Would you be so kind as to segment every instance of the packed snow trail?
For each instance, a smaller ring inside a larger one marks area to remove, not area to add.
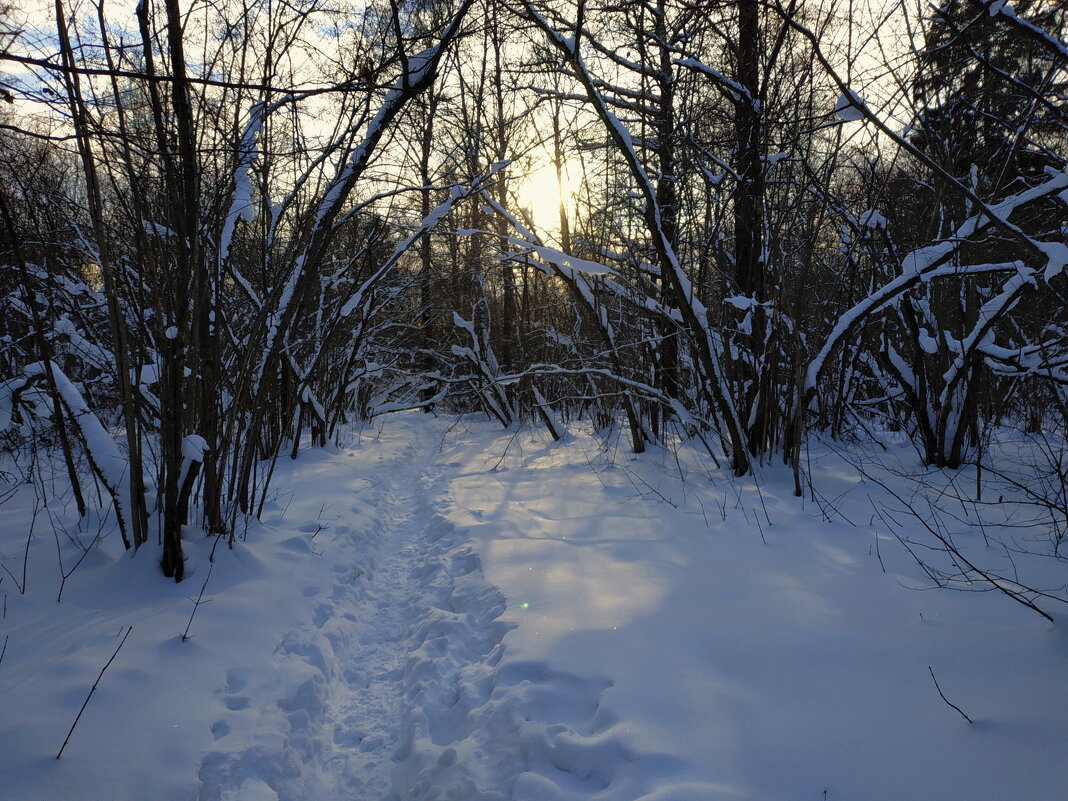
[[[248,687],[241,667],[231,669],[219,698],[227,711],[216,724],[217,748],[206,756],[200,769],[200,801],[247,801],[346,798],[379,801],[437,798],[465,801],[503,798],[521,765],[517,753],[499,738],[488,750],[480,740],[501,733],[490,719],[472,731],[467,718],[476,707],[487,717],[492,673],[507,626],[495,621],[505,607],[500,594],[482,580],[478,561],[439,513],[441,469],[435,459],[440,442],[406,424],[389,429],[394,448],[378,442],[379,451],[395,451],[391,458],[379,456],[379,473],[357,487],[350,505],[331,526],[342,547],[334,549],[333,582],[329,587],[308,586],[304,596],[322,598],[311,621],[286,635],[275,652],[267,686]],[[341,455],[319,481],[341,480],[348,465]],[[300,528],[314,532],[324,524],[313,520]],[[249,708],[249,698],[257,699],[258,708]]]
[[[644,798],[649,774],[670,772],[671,763],[653,750],[633,754],[625,744],[625,729],[601,703],[613,683],[597,671],[575,673],[557,668],[539,652],[505,660],[504,636],[519,623],[505,620],[506,598],[486,580],[467,525],[458,529],[446,518],[457,515],[451,487],[455,481],[485,476],[492,488],[495,456],[461,438],[447,445],[447,422],[418,415],[396,416],[369,440],[347,451],[308,451],[287,477],[294,497],[266,527],[284,529],[307,517],[298,534],[278,543],[291,552],[295,571],[306,570],[319,558],[330,560],[329,582],[310,582],[303,590],[305,616],[281,638],[266,670],[261,660],[231,667],[217,693],[221,715],[211,728],[216,742],[200,763],[198,801],[575,801]]]

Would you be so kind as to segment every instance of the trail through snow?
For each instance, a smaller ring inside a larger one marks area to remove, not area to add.
[[[329,587],[308,586],[303,594],[320,599],[312,620],[287,634],[276,649],[271,670],[262,676],[269,686],[250,687],[243,677],[256,669],[232,668],[219,698],[227,711],[212,729],[218,732],[217,748],[205,756],[200,771],[200,801],[247,801],[350,798],[378,801],[436,798],[464,801],[503,798],[520,762],[499,739],[487,750],[485,742],[500,727],[468,725],[473,709],[489,715],[492,664],[508,626],[495,621],[505,607],[500,594],[482,579],[478,560],[440,513],[444,494],[437,454],[440,442],[406,425],[389,432],[401,440],[378,457],[378,471],[355,491],[361,502],[343,510],[333,526],[340,547],[334,549],[333,582]],[[337,459],[335,481],[345,480],[346,460]]]

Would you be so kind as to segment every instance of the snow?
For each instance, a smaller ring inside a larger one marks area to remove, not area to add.
[[[419,53],[407,58],[407,69],[400,78],[407,86],[416,85],[426,80],[430,71],[434,69],[442,48],[438,45],[424,50]]]
[[[1027,203],[1058,191],[1068,182],[1068,173],[1050,171],[1049,180],[987,207],[988,214],[977,214],[966,219],[957,229],[954,238],[919,248],[907,254],[901,261],[901,274],[879,287],[839,317],[832,331],[806,371],[805,387],[807,392],[814,387],[830,355],[839,342],[870,314],[893,302],[900,294],[919,281],[928,282],[935,278],[950,275],[976,274],[1009,270],[1019,276],[1025,268],[1022,262],[989,263],[960,266],[946,263],[966,239],[990,226],[994,218],[1010,228],[1009,217],[1014,210]],[[1044,254],[1048,261],[1044,272],[1053,275],[1061,269],[1060,259],[1068,254],[1068,247],[1063,253],[1051,243],[1040,242],[1024,237],[1036,252]],[[1015,281],[1017,277],[1010,277],[1009,282]]]
[[[207,442],[202,436],[194,434],[184,436],[181,445],[181,450],[184,458],[194,462],[202,462],[205,454],[209,449]]]
[[[926,329],[920,328],[918,332],[918,342],[922,350],[929,355],[933,355],[937,353],[939,349],[939,345],[938,340],[931,336]]]
[[[735,480],[687,446],[633,456],[576,425],[559,444],[537,429],[503,430],[484,421],[411,412],[354,433],[348,446],[311,449],[278,466],[274,497],[232,551],[219,544],[209,573],[213,539],[185,530],[189,580],[177,586],[158,575],[153,546],[126,555],[106,518],[79,521],[57,500],[50,501],[65,559],[103,530],[56,604],[56,544],[40,519],[31,535],[26,595],[4,573],[0,642],[9,642],[0,669],[0,799],[149,798],[165,801],[284,801],[351,798],[363,801],[711,801],[715,799],[1050,799],[1068,787],[1068,703],[1063,674],[1068,645],[1064,631],[997,593],[933,591],[881,517],[896,519],[906,537],[922,538],[885,491],[824,445],[811,443],[816,497],[792,498],[792,476],[780,467]],[[991,548],[954,505],[953,536],[971,557],[1046,587],[1064,583],[1062,563]],[[4,565],[18,576],[32,514],[31,493],[21,492],[3,508],[0,553]],[[865,454],[865,470],[917,504],[907,477],[916,455],[889,435],[889,454]],[[128,625],[134,630],[90,701],[61,760],[53,759],[87,691]],[[997,537],[997,520],[1019,519],[1020,509],[1010,502],[990,508],[987,535]],[[938,697],[929,666],[946,696],[976,721],[971,726]],[[202,585],[204,596],[185,643],[179,641]],[[951,476],[918,472],[940,493]]]
[[[44,375],[46,369],[50,369],[58,393],[78,427],[90,456],[104,480],[113,491],[119,492],[124,502],[128,497],[127,462],[119,452],[115,442],[86,403],[80,391],[53,361],[46,366],[39,362],[27,366],[24,372],[29,376]]]
[[[1032,240],[1047,257],[1047,263],[1043,272],[1043,277],[1046,282],[1050,282],[1055,277],[1062,273],[1068,265],[1068,244],[1057,242],[1048,242]]]
[[[151,362],[142,366],[140,372],[140,383],[143,392],[145,387],[148,387],[159,382],[160,378],[160,368],[158,362]]]
[[[522,249],[524,253],[531,252],[547,264],[555,267],[565,276],[572,279],[579,275],[614,275],[618,272],[608,265],[568,254],[554,248],[534,243],[526,239],[508,236],[494,235],[499,239]],[[456,234],[468,236],[488,233],[475,229],[457,229]]]
[[[79,357],[94,368],[107,370],[115,361],[114,356],[108,351],[85,338],[65,313],[52,325],[52,336],[53,342],[57,337],[65,342],[70,353]]]
[[[240,146],[237,150],[237,161],[232,177],[234,188],[229,210],[224,220],[223,227],[219,237],[218,256],[220,262],[227,262],[232,243],[237,220],[253,221],[255,211],[251,170],[258,156],[257,140],[261,135],[266,113],[264,104],[256,102],[249,111],[249,117],[242,134]]]
[[[859,95],[852,91],[841,94],[836,102],[834,109],[834,113],[843,121],[856,121],[863,120],[865,116],[866,105]]]
[[[0,381],[0,433],[5,432],[11,424],[14,407],[13,393],[25,385],[25,379],[10,379],[5,381]]]
[[[180,471],[178,485],[183,486],[194,463],[202,463],[206,454],[210,449],[206,440],[201,435],[191,434],[183,437],[181,444],[183,459]]]
[[[747,311],[766,304],[762,304],[751,297],[739,295],[725,297],[723,302],[731,305],[740,310]]]
[[[869,209],[862,213],[858,219],[859,224],[863,227],[874,229],[885,229],[888,223],[885,217],[877,210],[873,209]]]
[[[163,225],[147,220],[142,220],[142,226],[144,231],[151,236],[155,236],[164,239],[178,239],[177,234],[169,228]]]
[[[736,97],[749,99],[754,103],[754,108],[758,108],[759,100],[753,100],[747,88],[742,84],[729,78],[724,74],[693,57],[673,60],[675,64],[697,71],[711,78],[718,84],[728,89],[730,93]]]

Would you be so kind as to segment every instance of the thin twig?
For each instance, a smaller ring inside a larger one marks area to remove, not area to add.
[[[209,601],[201,601],[211,575],[214,564],[209,562],[208,570],[197,599],[193,601],[194,605],[186,627],[181,636],[181,642],[185,642],[192,638],[188,633],[192,623],[194,616],[200,605]]]
[[[126,640],[132,630],[132,626],[129,626],[111,657],[103,667],[96,680],[93,684],[74,721],[60,749],[56,756],[57,760],[61,758],[62,754],[70,739],[75,728],[105,672],[112,663],[116,657]]]
[[[855,466],[862,476],[880,485],[885,491],[899,502],[942,546],[941,551],[948,555],[963,576],[970,580],[970,576],[977,576],[993,588],[1011,599],[1035,612],[1051,623],[1055,623],[1054,618],[1036,605],[1025,593],[1038,597],[1068,603],[1068,599],[1052,595],[1029,586],[1017,585],[1019,589],[1010,586],[1006,586],[1008,582],[997,575],[983,570],[966,558],[953,542],[950,536],[941,532],[904,498],[886,484],[867,472],[863,468]],[[935,575],[928,565],[917,559],[917,563],[934,578]],[[904,545],[906,540],[899,535],[898,538]]]
[[[936,688],[943,701],[949,706],[958,712],[969,724],[973,724],[972,719],[959,707],[948,700],[942,691],[938,683],[932,668],[928,666],[929,671]]]

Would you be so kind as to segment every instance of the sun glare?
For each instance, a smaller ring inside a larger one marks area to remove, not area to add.
[[[518,205],[524,209],[539,229],[552,235],[558,234],[560,229],[559,207],[562,200],[566,208],[571,206],[576,184],[565,163],[559,182],[557,178],[555,164],[547,158],[522,177],[517,186]]]

